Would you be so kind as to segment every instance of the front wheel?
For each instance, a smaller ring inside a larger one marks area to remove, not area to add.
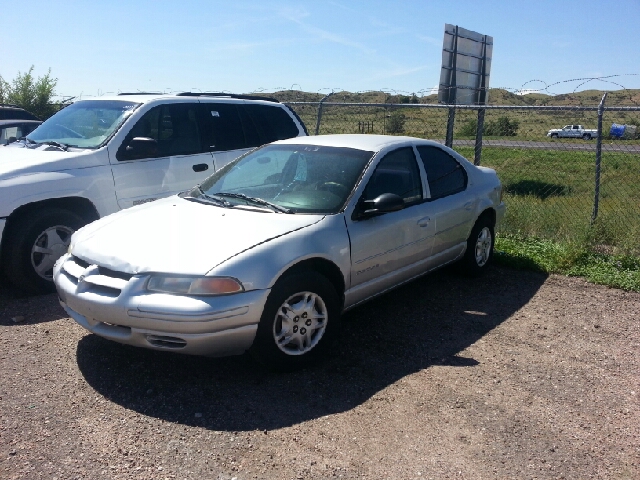
[[[340,321],[340,301],[334,287],[327,278],[313,271],[305,271],[286,275],[277,281],[269,295],[262,314],[251,352],[261,363],[274,370],[294,370],[318,361],[326,355],[332,341],[338,333]]]
[[[6,275],[15,286],[24,290],[36,293],[52,292],[55,288],[53,282],[53,267],[55,263],[63,254],[67,252],[72,234],[86,223],[83,218],[70,211],[59,208],[44,208],[29,215],[25,215],[15,221],[7,232],[6,249],[3,253],[3,262]]]
[[[467,248],[462,263],[465,270],[470,276],[478,276],[484,272],[490,264],[493,257],[494,243],[494,226],[492,221],[486,216],[482,216],[477,221],[473,228],[467,241]]]
[[[553,139],[557,139],[558,138],[558,134],[557,133],[553,133],[549,136]]]

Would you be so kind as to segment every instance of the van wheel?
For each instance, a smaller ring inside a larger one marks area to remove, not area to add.
[[[484,272],[490,264],[493,257],[494,243],[494,227],[488,216],[481,216],[476,222],[467,241],[467,246],[465,254],[462,261],[462,265],[466,273],[472,276],[478,276]]]
[[[340,325],[340,301],[334,287],[327,278],[313,271],[305,271],[287,275],[277,281],[269,295],[262,314],[254,342],[250,351],[257,360],[269,368],[276,370],[290,371],[320,361],[327,353],[333,339],[337,336]]]
[[[83,218],[74,213],[64,209],[49,207],[22,216],[10,226],[3,254],[3,262],[6,274],[10,281],[18,288],[35,293],[51,292],[55,290],[53,282],[53,266],[58,259],[67,252],[72,233],[87,223]]]
[[[583,137],[584,140],[591,140],[591,135],[589,134],[584,134]]]

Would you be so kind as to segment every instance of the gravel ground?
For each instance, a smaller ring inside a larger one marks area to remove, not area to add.
[[[54,295],[23,297],[5,287],[0,292],[0,479],[129,479],[342,479],[640,478],[640,295],[588,284],[584,280],[496,268],[479,280],[469,280],[447,270],[425,277],[345,314],[342,335],[326,363],[298,373],[278,374],[266,372],[246,357],[219,359],[198,358],[125,347],[91,335],[65,316]]]

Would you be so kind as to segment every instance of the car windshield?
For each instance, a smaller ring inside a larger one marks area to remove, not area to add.
[[[53,142],[67,146],[83,148],[96,148],[103,144],[119,127],[130,114],[139,104],[128,101],[108,100],[83,100],[70,105],[48,119],[33,132],[27,136],[27,139],[38,144],[42,143]]]
[[[372,156],[373,152],[354,149],[311,145],[276,145],[262,147],[253,151],[231,163],[211,176],[199,187],[188,193],[191,197],[212,198],[219,200],[219,204],[230,206],[250,205],[260,208],[269,208],[276,212],[295,213],[337,213],[341,209]]]

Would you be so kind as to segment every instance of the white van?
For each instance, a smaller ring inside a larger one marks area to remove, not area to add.
[[[34,291],[53,291],[52,268],[57,259],[67,251],[72,233],[85,224],[121,209],[171,195],[193,187],[227,163],[253,148],[273,141],[307,134],[304,124],[290,108],[276,101],[253,96],[199,93],[184,93],[175,95],[153,94],[129,94],[78,101],[60,111],[24,138],[0,148],[0,266],[10,281],[19,288]]]

